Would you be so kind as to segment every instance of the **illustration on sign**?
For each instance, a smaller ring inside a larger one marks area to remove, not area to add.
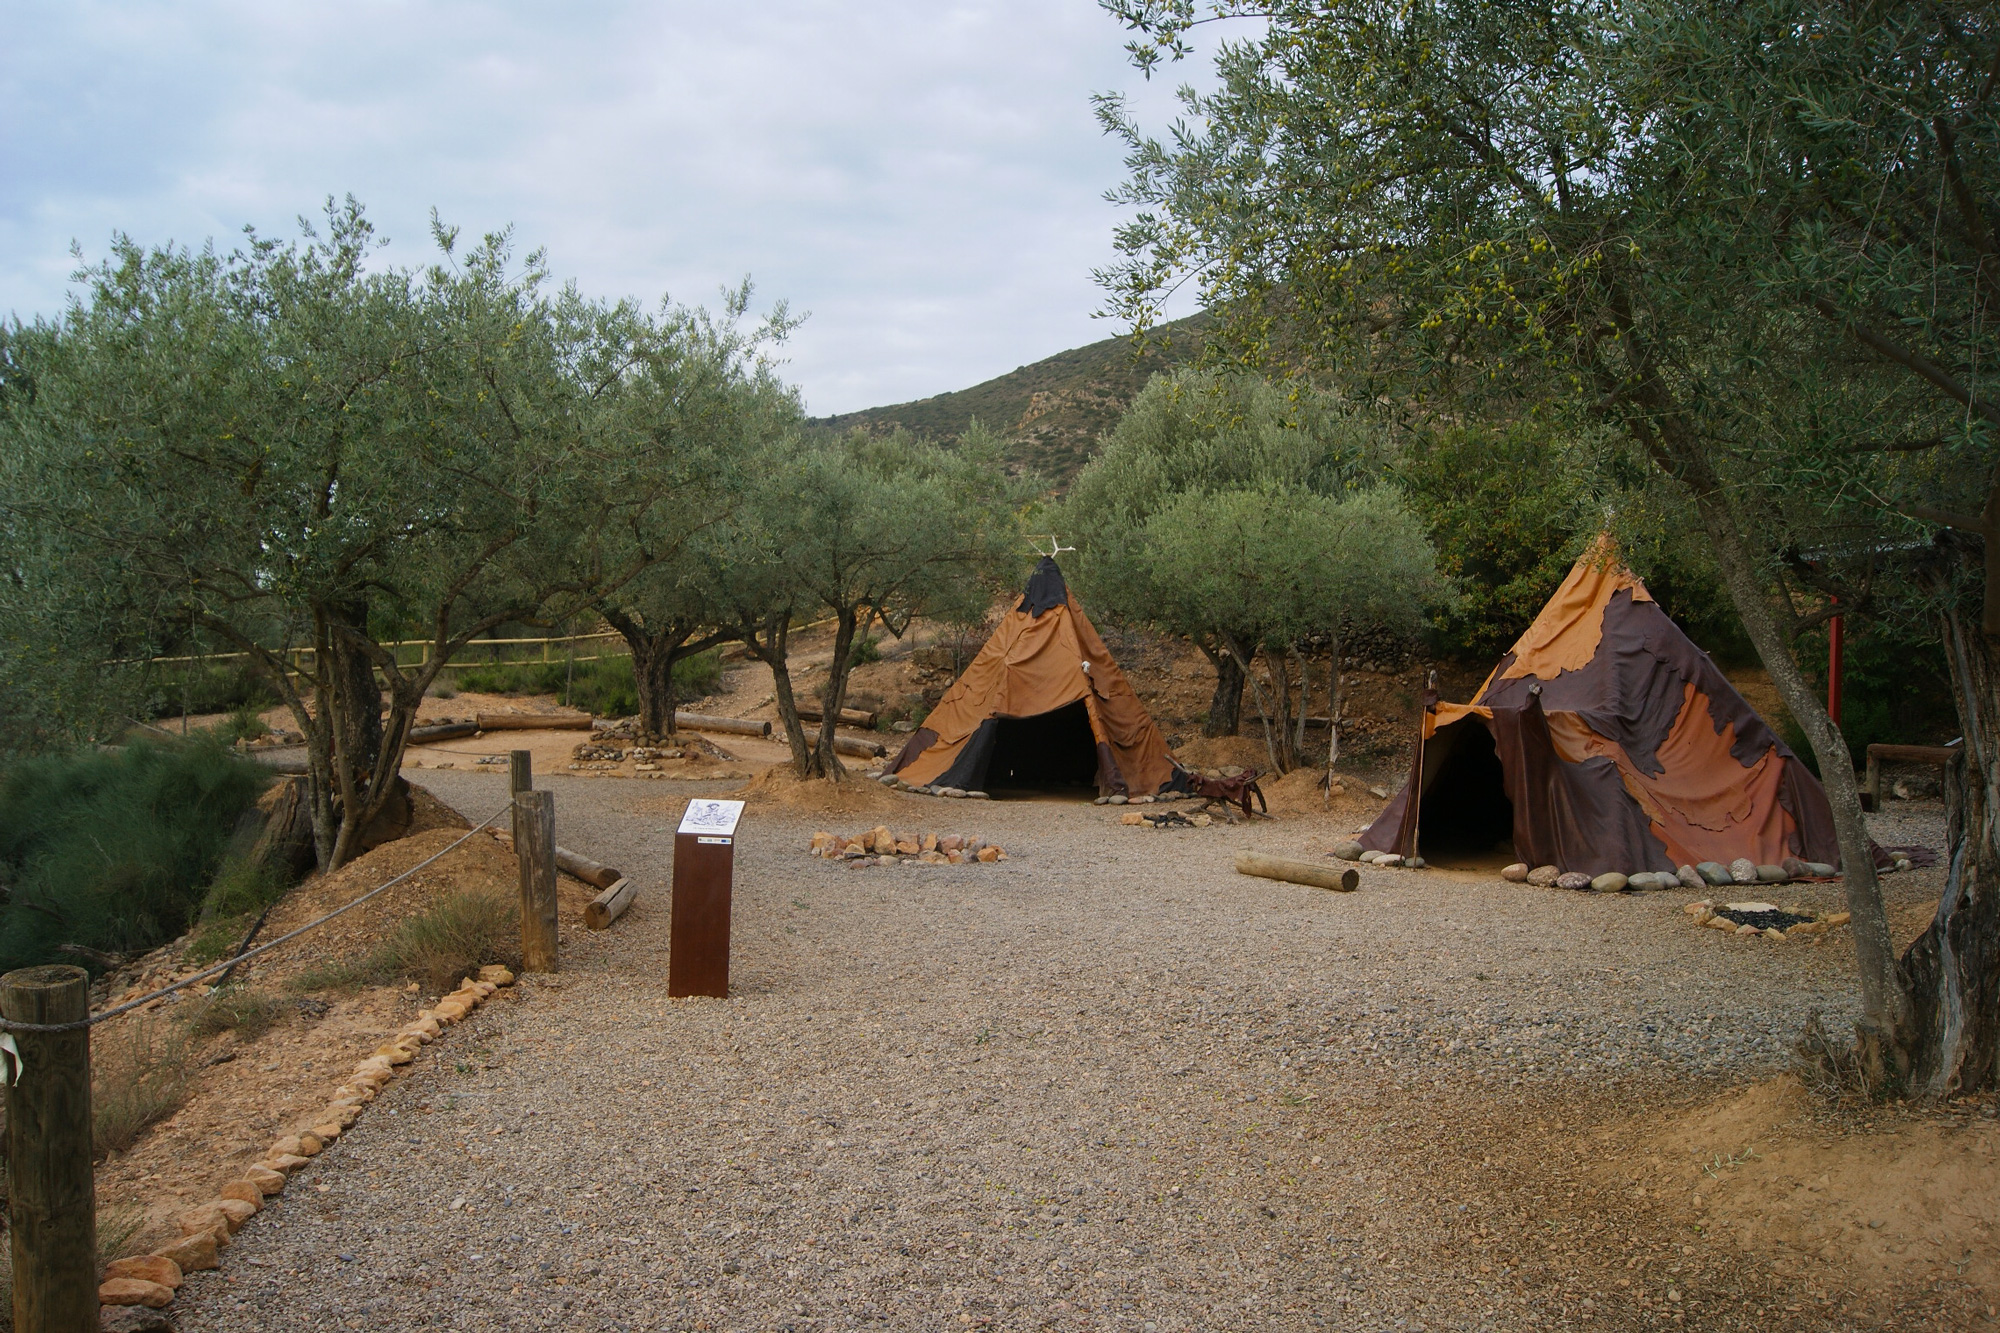
[[[679,833],[733,834],[744,807],[744,801],[707,799],[694,799],[689,802],[678,829]]]

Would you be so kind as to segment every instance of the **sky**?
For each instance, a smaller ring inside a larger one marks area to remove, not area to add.
[[[431,258],[430,211],[472,236],[512,224],[521,251],[545,247],[551,272],[591,295],[718,305],[720,288],[752,277],[760,309],[779,298],[810,316],[782,353],[815,416],[959,390],[1047,355],[1115,334],[1090,270],[1111,262],[1119,210],[1102,197],[1123,179],[1121,147],[1097,128],[1090,95],[1123,90],[1150,128],[1167,128],[1173,83],[1205,73],[1204,60],[1147,83],[1126,63],[1124,31],[1091,0],[764,0],[760,3],[395,3],[10,2],[0,62],[0,313],[25,319],[58,314],[71,293],[72,243],[95,262],[118,231],[142,243],[233,246],[245,224],[284,235],[331,196],[355,195],[389,244],[384,260],[413,267]]]

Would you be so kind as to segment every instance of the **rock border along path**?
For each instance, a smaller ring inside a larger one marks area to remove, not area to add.
[[[1813,1010],[1837,1024],[1848,1009],[1847,958],[1831,948],[1716,952],[1683,927],[1680,896],[1556,896],[1480,876],[1362,869],[1361,892],[1340,896],[1231,873],[1237,848],[1310,856],[1326,838],[1291,820],[1180,840],[1121,838],[1117,811],[1042,802],[990,802],[979,824],[1014,853],[1005,865],[887,868],[863,877],[800,853],[825,816],[749,808],[737,852],[733,993],[729,1001],[665,999],[666,881],[676,807],[660,786],[554,779],[560,835],[641,877],[640,898],[615,930],[591,935],[567,921],[561,974],[520,980],[527,1002],[481,1013],[443,1050],[428,1046],[314,1168],[314,1190],[286,1194],[238,1238],[227,1270],[190,1276],[177,1314],[188,1333],[243,1333],[271,1328],[681,1330],[901,1328],[1102,1329],[1532,1328],[1552,1307],[1517,1274],[1452,1250],[1438,1216],[1480,1203],[1442,1201],[1425,1115],[1493,1114],[1492,1141],[1503,1145],[1522,1098],[1543,1094],[1587,1111],[1608,1085],[1688,1085],[1773,1071]],[[497,778],[425,774],[437,794],[466,809],[490,802]]]

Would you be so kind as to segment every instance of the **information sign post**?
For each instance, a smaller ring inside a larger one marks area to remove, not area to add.
[[[669,997],[705,996],[726,999],[728,986],[734,843],[744,801],[691,799],[676,834],[673,871],[668,990]]]

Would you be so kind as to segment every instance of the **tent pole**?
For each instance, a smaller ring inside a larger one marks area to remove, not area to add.
[[[1420,830],[1426,754],[1426,720],[1432,713],[1438,697],[1436,693],[1437,675],[1434,668],[1428,674],[1426,688],[1420,709],[1415,786],[1412,795],[1414,806],[1412,814],[1410,849],[1407,855],[1413,858],[1420,856]]]

